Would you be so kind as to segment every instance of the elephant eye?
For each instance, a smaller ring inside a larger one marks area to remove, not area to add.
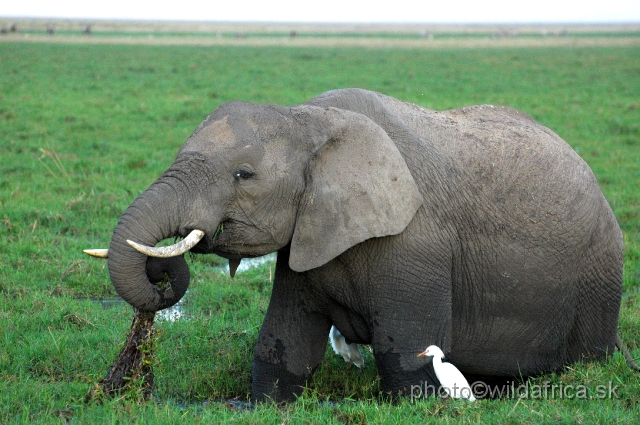
[[[254,176],[254,173],[251,172],[246,170],[239,170],[233,173],[235,181],[246,180]]]

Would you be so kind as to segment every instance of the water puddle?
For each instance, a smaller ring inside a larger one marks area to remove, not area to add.
[[[121,298],[115,298],[113,299],[93,299],[91,300],[95,302],[102,306],[104,310],[107,310],[127,303]]]
[[[180,320],[185,319],[185,315],[180,302],[179,302],[172,307],[156,312],[156,320],[165,320],[173,322]],[[273,253],[260,257],[243,259],[236,272],[246,271],[266,263],[269,262],[275,261],[278,253]],[[113,299],[98,299],[93,300],[103,306],[103,309],[110,309],[127,303],[121,298],[115,298]],[[228,264],[223,266],[216,266],[211,268],[218,270],[223,274],[229,274],[229,268]]]
[[[171,307],[157,312],[155,319],[160,320],[176,321],[183,318],[183,311],[179,303]],[[128,305],[123,298],[116,298],[114,299],[97,299],[92,301],[100,304],[105,310],[124,305]]]
[[[163,310],[156,312],[156,320],[164,320],[174,322],[179,320],[183,318],[183,313],[182,308],[179,302],[173,306]]]
[[[253,410],[255,406],[252,402],[235,399],[214,399],[214,400],[202,403],[202,405],[206,406],[214,403],[221,404],[230,409],[237,410],[249,411]]]

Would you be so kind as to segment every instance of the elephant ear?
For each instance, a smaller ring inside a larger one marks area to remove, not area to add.
[[[368,239],[398,234],[404,230],[422,204],[422,199],[415,182],[399,150],[383,129],[364,115],[334,108],[322,109],[329,123],[328,132],[314,142],[314,151],[308,168],[306,189],[303,195],[291,244],[289,263],[292,270],[302,272],[321,266],[355,245]]]

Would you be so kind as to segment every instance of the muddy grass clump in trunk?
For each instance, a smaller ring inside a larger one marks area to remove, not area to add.
[[[136,401],[150,400],[153,396],[154,380],[153,366],[156,362],[155,353],[155,333],[153,326],[155,312],[145,312],[136,310],[129,335],[119,355],[107,374],[102,380],[91,388],[85,401],[100,401],[105,397],[114,397],[118,396]]]

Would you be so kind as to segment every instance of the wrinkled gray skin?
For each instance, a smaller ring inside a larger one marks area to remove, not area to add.
[[[621,294],[622,240],[618,225],[588,166],[554,133],[515,110],[490,106],[475,106],[438,113],[376,93],[355,89],[326,92],[301,106],[287,107],[231,102],[217,108],[186,141],[172,166],[128,207],[115,230],[109,250],[109,274],[118,293],[133,306],[145,310],[163,309],[178,301],[189,283],[173,281],[173,289],[164,290],[148,282],[145,256],[126,245],[125,238],[148,245],[201,228],[207,234],[192,252],[214,253],[233,260],[278,252],[272,298],[254,352],[252,398],[289,400],[300,391],[324,356],[330,326],[334,323],[349,343],[372,344],[384,392],[407,392],[411,385],[436,382],[431,363],[415,356],[431,344],[439,346],[451,361],[472,380],[527,376],[557,369],[586,357],[601,358],[614,350]],[[225,230],[214,240],[215,232],[221,222]]]

